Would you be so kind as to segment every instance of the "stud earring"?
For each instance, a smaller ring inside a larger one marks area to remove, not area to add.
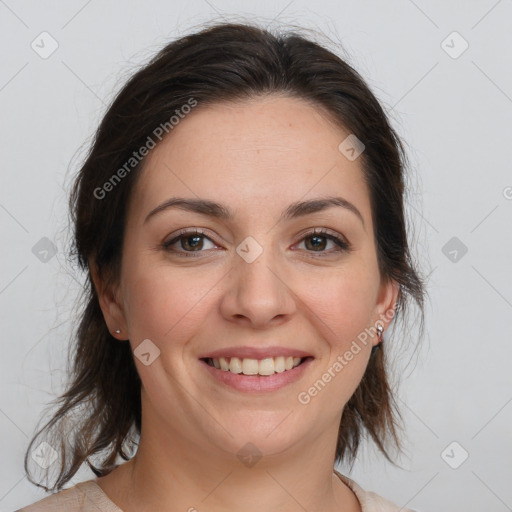
[[[378,338],[379,344],[382,343],[383,339],[383,329],[382,325],[378,324],[377,327],[378,334]]]
[[[381,349],[381,346],[383,342],[383,333],[384,329],[383,329],[382,325],[378,324],[377,326],[378,338],[378,343],[372,347],[372,351],[371,352],[372,354]]]
[[[121,332],[121,330],[120,329],[116,329],[115,332],[116,334],[120,334]]]

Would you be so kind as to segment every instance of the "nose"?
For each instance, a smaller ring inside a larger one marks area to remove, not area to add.
[[[296,310],[296,302],[294,294],[286,275],[270,250],[264,250],[258,258],[250,263],[236,254],[232,268],[227,277],[228,286],[221,302],[221,312],[225,319],[229,321],[247,325],[253,328],[262,329],[285,322],[291,317]]]

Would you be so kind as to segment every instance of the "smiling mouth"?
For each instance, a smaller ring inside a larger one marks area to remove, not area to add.
[[[278,373],[282,373],[293,369],[312,357],[304,357],[304,358],[288,356],[279,356],[260,359],[240,358],[234,357],[206,358],[202,359],[210,366],[222,371],[238,374],[249,375],[270,376]]]

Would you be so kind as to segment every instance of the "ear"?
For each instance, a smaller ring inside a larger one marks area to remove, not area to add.
[[[376,328],[378,324],[382,325],[385,332],[386,330],[393,319],[395,315],[400,293],[400,286],[398,282],[392,279],[382,280],[380,287],[372,325]],[[374,345],[378,344],[378,337],[375,337]]]
[[[125,316],[121,302],[119,298],[118,290],[106,284],[100,277],[96,265],[91,262],[89,266],[91,274],[96,290],[101,308],[106,324],[111,335],[121,340],[128,339],[128,334]],[[119,334],[114,331],[120,330]]]

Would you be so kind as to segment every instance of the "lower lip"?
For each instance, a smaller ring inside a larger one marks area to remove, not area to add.
[[[239,391],[256,393],[274,391],[282,388],[300,379],[314,359],[308,357],[304,362],[290,370],[286,370],[280,373],[275,373],[269,376],[251,375],[238,374],[222,370],[209,365],[205,360],[199,360],[203,365],[215,379],[224,384]]]

